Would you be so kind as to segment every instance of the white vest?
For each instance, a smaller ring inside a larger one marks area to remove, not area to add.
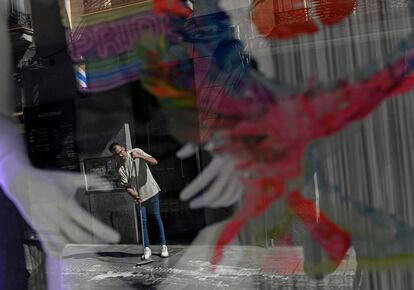
[[[128,151],[129,155],[128,159],[124,161],[123,165],[118,169],[121,179],[121,185],[125,187],[131,187],[135,189],[138,193],[143,202],[149,199],[157,194],[160,190],[159,186],[153,177],[148,165],[145,161],[139,158],[134,159],[130,156],[132,152],[137,152],[140,154],[150,157],[153,157],[142,150],[138,148],[133,149]],[[136,171],[135,173],[134,161],[136,165]]]

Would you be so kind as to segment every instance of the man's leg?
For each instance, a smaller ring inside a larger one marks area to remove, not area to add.
[[[166,241],[163,223],[161,218],[160,209],[159,193],[152,198],[151,199],[153,214],[157,225],[159,237],[159,241],[161,245],[166,245]]]
[[[141,215],[142,221],[142,227],[143,227],[142,231],[144,236],[142,237],[144,245],[144,247],[150,247],[149,239],[148,235],[147,224],[147,213],[145,205],[144,204],[146,203],[141,203],[141,211],[139,214]],[[139,211],[139,205],[136,205],[137,210]],[[138,220],[140,227],[141,225],[141,224],[139,220]]]

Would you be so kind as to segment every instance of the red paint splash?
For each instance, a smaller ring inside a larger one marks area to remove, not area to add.
[[[402,58],[371,77],[352,85],[343,80],[335,90],[312,89],[276,103],[266,103],[258,96],[251,96],[242,100],[227,94],[221,96],[220,106],[216,107],[214,112],[206,111],[201,99],[197,104],[201,113],[216,114],[218,120],[211,129],[212,133],[219,132],[221,137],[228,142],[215,149],[216,153],[232,155],[237,162],[236,169],[251,172],[261,177],[255,180],[244,181],[251,192],[245,196],[243,207],[223,229],[216,244],[211,261],[213,265],[218,264],[223,256],[224,247],[233,240],[250,219],[263,213],[272,203],[283,195],[285,182],[298,178],[301,173],[301,163],[307,144],[311,141],[337,132],[349,124],[365,117],[383,101],[397,94],[408,91],[414,85],[414,77],[405,75],[405,62]],[[315,218],[315,205],[301,197],[299,191],[294,191],[288,195],[289,206],[296,216],[305,226],[334,264],[338,265],[348,250],[351,240],[349,234],[338,227],[322,213],[318,224]],[[174,99],[174,94],[167,96],[159,96],[161,100],[166,98]],[[255,91],[260,95],[260,89]]]
[[[211,262],[214,266],[222,259],[224,247],[230,243],[247,223],[251,217],[256,217],[262,214],[273,202],[281,197],[284,191],[285,186],[282,182],[275,180],[263,178],[253,181],[246,181],[246,185],[251,188],[253,192],[245,196],[245,202],[243,207],[224,228],[219,237],[215,246]]]
[[[217,149],[218,153],[232,155],[238,162],[237,168],[252,172],[259,176],[265,176],[269,179],[273,178],[281,182],[287,182],[299,177],[301,173],[301,162],[307,144],[315,139],[327,136],[337,132],[346,126],[365,117],[383,101],[397,94],[406,92],[414,86],[414,77],[405,75],[405,61],[401,59],[371,77],[352,85],[344,81],[334,90],[310,90],[287,99],[276,104],[268,104],[261,114],[257,113],[257,105],[246,101],[240,101],[234,98],[229,97],[223,102],[231,107],[219,106],[222,118],[228,117],[233,120],[239,119],[238,123],[230,127],[216,128],[225,132],[220,135],[229,140],[228,144]],[[315,224],[315,208],[313,204],[301,197],[299,191],[295,191],[289,194],[289,205],[296,215],[306,227],[335,264],[339,264],[350,245],[350,235],[338,227],[322,213],[319,224]],[[218,263],[222,255],[223,247],[234,238],[251,217],[255,216],[257,212],[251,210],[250,205],[257,203],[254,198],[261,198],[260,191],[244,201],[245,205],[235,216],[224,229],[217,243],[216,251],[211,263]]]
[[[236,169],[252,172],[262,178],[245,182],[251,193],[245,196],[243,207],[223,229],[217,241],[211,261],[213,265],[218,264],[223,256],[224,247],[233,240],[250,219],[262,214],[272,203],[283,195],[285,182],[299,177],[301,173],[301,162],[306,146],[311,141],[337,132],[349,124],[365,117],[383,101],[399,93],[405,92],[412,88],[414,81],[412,76],[405,76],[405,62],[402,58],[371,77],[352,85],[343,80],[335,90],[312,89],[276,103],[265,103],[260,97],[260,90],[256,87],[257,94],[244,99],[237,98],[227,94],[222,94],[220,104],[213,112],[206,110],[203,100],[198,100],[197,107],[204,114],[216,114],[218,121],[213,125],[211,133],[220,132],[221,137],[228,142],[215,149],[216,153],[232,155],[237,162]],[[289,206],[296,216],[305,226],[327,254],[335,265],[339,264],[349,248],[351,239],[348,233],[340,229],[321,212],[319,223],[316,223],[316,209],[312,202],[302,198],[298,190],[288,194]],[[158,91],[160,100],[177,98],[175,92],[159,91],[160,86],[155,86],[154,94]],[[158,84],[169,81],[167,77],[158,80]]]
[[[300,191],[292,191],[288,197],[288,206],[304,225],[310,233],[315,241],[317,241],[321,247],[327,254],[335,265],[339,265],[346,254],[351,244],[351,238],[349,233],[343,230],[330,220],[322,213],[320,214],[318,222],[316,218],[317,212],[316,207],[312,201],[303,198],[299,192]]]

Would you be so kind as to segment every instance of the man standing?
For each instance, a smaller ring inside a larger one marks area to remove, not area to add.
[[[158,163],[156,159],[139,148],[135,148],[127,151],[123,145],[115,142],[110,145],[109,149],[112,154],[121,158],[123,162],[118,171],[120,176],[122,186],[124,186],[129,195],[133,198],[135,202],[141,204],[141,211],[143,226],[143,230],[144,253],[143,258],[148,260],[151,255],[150,243],[149,242],[147,226],[147,211],[151,211],[155,219],[158,228],[159,240],[161,247],[161,257],[168,257],[168,247],[167,249],[163,224],[160,213],[160,207],[159,196],[160,188],[154,179],[147,163],[154,165]],[[134,163],[138,165],[134,169]]]

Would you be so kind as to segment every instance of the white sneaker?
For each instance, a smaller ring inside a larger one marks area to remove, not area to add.
[[[165,258],[169,256],[168,249],[166,245],[162,245],[161,250],[161,257]]]
[[[147,260],[151,257],[152,253],[150,248],[149,247],[145,247],[144,252],[143,256],[142,254],[142,258],[143,260]]]

